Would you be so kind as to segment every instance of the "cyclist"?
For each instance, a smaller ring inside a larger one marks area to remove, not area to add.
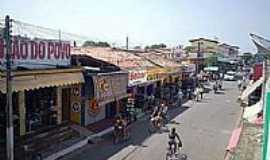
[[[177,151],[177,147],[182,148],[182,142],[180,138],[180,137],[176,131],[176,129],[174,128],[172,128],[169,134],[169,140],[168,145],[169,143],[169,148],[171,151],[173,146],[174,148],[173,153],[176,153]],[[176,138],[178,140],[178,144],[176,140]]]

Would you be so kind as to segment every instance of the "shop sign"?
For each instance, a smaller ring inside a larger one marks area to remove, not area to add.
[[[186,72],[195,72],[196,70],[196,65],[194,64],[190,64],[186,66],[185,71]]]
[[[127,74],[117,74],[115,75],[103,75],[93,76],[94,85],[95,89],[95,96],[97,100],[98,103],[105,103],[110,102],[122,96],[127,94],[126,92],[128,80]]]
[[[130,72],[129,70],[128,85],[131,86],[135,85],[146,82],[147,81],[147,77],[146,70],[131,70]]]
[[[58,66],[69,66],[71,57],[70,52],[70,43],[66,41],[53,40],[35,39],[26,38],[22,37],[14,36],[12,39],[11,55],[12,61],[12,67],[15,69],[19,67],[28,68],[28,69],[43,68],[55,68]],[[0,38],[0,69],[5,69],[5,51],[4,44],[5,46],[4,39]]]
[[[154,80],[158,80],[159,78],[159,77],[158,73],[154,73],[156,74],[148,74],[147,77],[148,82],[149,81]]]
[[[91,99],[89,104],[88,113],[90,116],[96,116],[99,112],[100,114],[100,108],[97,102],[96,98],[92,99]]]
[[[72,112],[80,112],[81,110],[81,106],[79,102],[73,102],[72,107]]]

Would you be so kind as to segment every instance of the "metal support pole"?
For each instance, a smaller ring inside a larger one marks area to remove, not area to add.
[[[13,119],[13,115],[12,100],[12,96],[11,77],[11,37],[10,31],[11,27],[10,25],[11,21],[9,16],[6,16],[5,19],[5,36],[4,34],[6,49],[6,121],[7,125],[6,132],[7,144],[6,142],[7,152],[7,160],[13,160],[14,158],[14,138]]]

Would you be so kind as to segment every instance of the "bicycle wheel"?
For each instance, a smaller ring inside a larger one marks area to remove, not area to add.
[[[168,152],[166,155],[166,160],[171,160],[171,156]]]

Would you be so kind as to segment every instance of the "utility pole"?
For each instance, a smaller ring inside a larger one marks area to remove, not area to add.
[[[127,35],[126,40],[126,48],[128,51],[129,47],[129,39]]]
[[[5,18],[5,31],[4,35],[6,50],[6,126],[6,136],[7,140],[6,144],[7,150],[7,160],[13,160],[14,158],[14,137],[13,118],[12,98],[12,94],[11,69],[11,33],[10,35],[11,29],[11,20],[9,16],[7,15]]]
[[[201,50],[200,52],[201,48],[201,45],[200,47],[201,43],[202,42],[198,41],[198,46],[197,55],[196,68],[196,74],[198,74],[199,68],[199,63],[198,65],[199,61],[200,57],[201,59],[201,54],[200,56],[201,52],[200,54]]]
[[[61,30],[59,28],[58,35],[59,40],[61,43]]]

